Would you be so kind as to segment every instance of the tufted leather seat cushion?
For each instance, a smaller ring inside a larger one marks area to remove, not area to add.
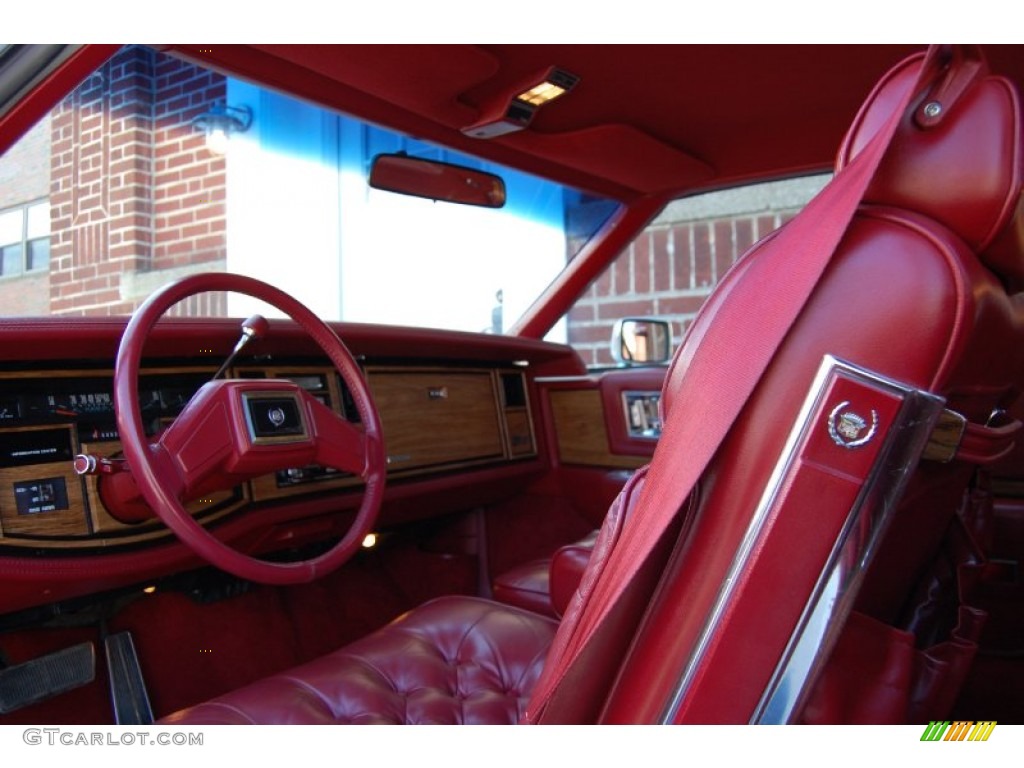
[[[543,665],[558,623],[544,616],[478,598],[446,596],[422,605],[367,637],[322,658],[166,717],[163,724],[513,724],[518,722]]]

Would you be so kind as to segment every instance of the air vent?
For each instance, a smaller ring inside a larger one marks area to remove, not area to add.
[[[522,374],[516,373],[503,373],[501,376],[504,400],[504,407],[508,408],[513,407],[525,407],[527,403],[526,401],[525,384]]]
[[[502,408],[505,424],[506,455],[510,458],[524,458],[536,455],[536,448],[531,417],[529,411],[525,375],[518,371],[503,371],[499,373]]]
[[[339,375],[337,379],[341,395],[341,408],[342,414],[346,420],[355,423],[361,423],[361,418],[353,396],[346,382]]]

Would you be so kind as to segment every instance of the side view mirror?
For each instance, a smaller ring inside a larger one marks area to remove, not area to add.
[[[613,329],[611,343],[611,355],[618,363],[627,365],[667,363],[672,357],[671,324],[667,320],[648,318],[624,318],[617,321]]]
[[[369,184],[372,188],[439,201],[491,208],[502,208],[506,200],[506,191],[504,181],[496,175],[462,166],[399,154],[381,154],[374,157],[369,177]]]

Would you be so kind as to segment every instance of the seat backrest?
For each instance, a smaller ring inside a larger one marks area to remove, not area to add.
[[[850,479],[832,477],[788,495],[768,520],[766,539],[757,539],[753,564],[736,578],[735,562],[750,544],[752,518],[761,503],[824,358],[830,355],[909,386],[939,394],[972,423],[984,424],[994,409],[1006,407],[1017,397],[1024,373],[1024,303],[1015,295],[1024,274],[1020,210],[1022,166],[1020,112],[1013,86],[988,74],[974,49],[958,49],[938,88],[928,94],[944,114],[914,98],[860,207],[827,269],[725,439],[660,556],[646,567],[647,578],[630,589],[628,615],[586,660],[593,667],[589,694],[598,704],[551,718],[603,722],[748,722],[759,707],[837,541],[845,518],[830,510],[832,487]],[[935,554],[973,469],[964,462],[919,467],[865,577],[856,606],[873,621],[894,623]],[[882,80],[859,113],[839,154],[840,168],[860,151],[916,81],[921,55],[901,63]],[[663,419],[699,419],[709,402],[676,401],[696,339],[686,339],[662,391]],[[739,261],[718,291],[750,278],[750,265],[774,248],[777,239],[769,236]],[[885,719],[908,717],[910,678],[902,699],[886,711]],[[717,305],[714,293],[698,322],[713,323]],[[866,718],[882,716],[868,706]],[[601,687],[615,681],[606,697]]]
[[[1006,80],[988,76],[960,97],[955,114],[938,134],[925,133],[922,140],[913,135],[896,144],[865,196],[865,202],[920,229],[920,238],[930,238],[947,249],[951,277],[959,281],[948,286],[948,300],[963,306],[946,315],[960,323],[947,336],[948,355],[929,387],[945,396],[948,407],[974,424],[987,424],[995,412],[1010,409],[1024,384],[1021,351],[1024,328],[1024,199],[1021,192],[1024,175],[1024,153],[1018,93]],[[900,623],[907,608],[904,601],[934,553],[975,467],[967,462],[939,465],[922,463],[900,512],[862,591],[859,607],[887,622]],[[837,168],[843,167],[857,154],[913,74],[899,67],[878,85],[856,118],[838,153]],[[908,328],[924,327],[931,337],[944,341],[942,334],[927,328],[927,315]]]

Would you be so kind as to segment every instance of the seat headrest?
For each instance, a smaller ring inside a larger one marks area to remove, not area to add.
[[[956,47],[945,69],[937,74],[936,85],[914,98],[865,197],[863,202],[907,209],[940,222],[961,237],[1002,280],[1010,291],[1024,289],[1024,203],[1020,200],[1024,166],[1020,106],[1014,86],[1004,78],[990,75],[977,47]],[[845,167],[872,138],[909,88],[913,87],[925,57],[921,53],[902,62],[883,77],[859,111],[838,152],[837,170]]]

